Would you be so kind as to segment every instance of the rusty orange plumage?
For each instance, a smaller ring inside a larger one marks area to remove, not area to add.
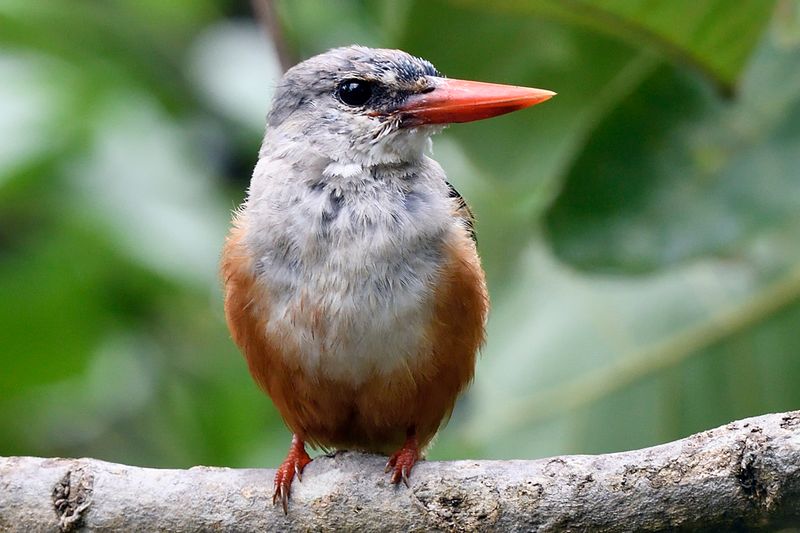
[[[294,436],[287,458],[276,473],[274,500],[286,507],[291,483],[310,460],[304,443],[328,449],[354,449],[391,455],[387,467],[394,483],[407,479],[413,465],[453,409],[457,397],[471,381],[488,311],[488,294],[474,239],[471,214],[463,200],[445,180],[441,167],[422,153],[437,124],[481,119],[533,105],[553,95],[548,91],[444,79],[429,63],[399,51],[352,47],[330,50],[289,70],[273,100],[266,134],[247,200],[237,214],[224,248],[221,267],[228,326],[256,382],[269,395]]]

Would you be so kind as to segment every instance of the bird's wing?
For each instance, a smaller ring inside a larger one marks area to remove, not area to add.
[[[455,215],[463,221],[466,229],[467,229],[472,240],[477,244],[477,240],[474,225],[475,218],[472,211],[464,199],[456,189],[448,181],[446,183],[449,189],[449,197],[455,199],[456,207]]]

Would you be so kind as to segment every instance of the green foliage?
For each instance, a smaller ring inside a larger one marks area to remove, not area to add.
[[[493,302],[488,339],[474,385],[432,451],[433,458],[518,457],[610,451],[654,444],[748,415],[799,407],[800,245],[800,5],[794,0],[594,1],[507,0],[490,3],[470,0],[364,1],[283,0],[276,5],[288,49],[299,58],[351,42],[404,49],[429,59],[450,76],[555,89],[560,95],[540,107],[488,121],[454,126],[435,140],[435,156],[477,213],[479,241]],[[238,3],[186,0],[180,2],[57,0],[1,0],[0,10],[0,251],[0,454],[92,456],[137,464],[181,467],[199,463],[256,466],[274,464],[288,446],[288,434],[271,404],[257,391],[226,332],[215,271],[230,209],[240,201],[255,158],[263,119],[279,71],[270,45]]]
[[[579,24],[610,36],[626,40],[635,48],[651,48],[678,63],[694,67],[708,74],[722,89],[729,90],[734,86],[753,49],[762,37],[763,29],[773,10],[773,2],[761,0],[743,0],[732,4],[726,0],[653,0],[632,2],[628,0],[588,0],[570,1],[548,0],[501,0],[493,3],[494,8],[527,15],[549,16],[565,22]],[[478,7],[482,4],[475,0],[461,0],[463,4]]]

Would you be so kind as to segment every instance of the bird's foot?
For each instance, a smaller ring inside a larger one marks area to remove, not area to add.
[[[402,480],[407,487],[410,487],[408,477],[414,465],[419,458],[419,448],[416,436],[415,434],[410,434],[400,449],[392,455],[386,465],[385,472],[392,472],[390,483],[397,484]]]
[[[288,514],[288,503],[292,480],[297,475],[298,481],[302,481],[302,472],[306,465],[312,460],[305,450],[303,441],[295,434],[292,439],[292,443],[286,458],[277,470],[274,482],[273,504],[281,503],[285,514]]]

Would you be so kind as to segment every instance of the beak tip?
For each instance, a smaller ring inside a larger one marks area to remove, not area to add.
[[[539,90],[543,100],[546,100],[551,98],[557,95],[558,93],[548,90]]]

